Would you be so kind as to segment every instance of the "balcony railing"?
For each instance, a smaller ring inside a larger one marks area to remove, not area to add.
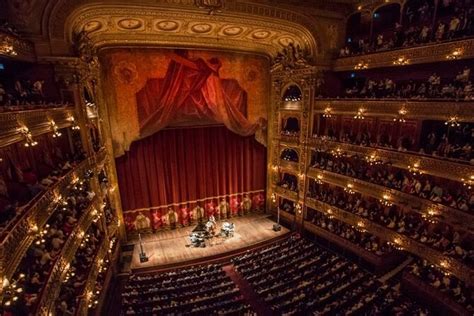
[[[404,152],[377,147],[370,147],[354,145],[348,143],[344,143],[321,138],[312,138],[309,142],[311,146],[320,149],[339,149],[343,152],[354,154],[367,157],[374,154],[379,160],[391,162],[395,167],[407,169],[409,165],[421,164],[420,168],[425,173],[444,178],[459,181],[471,174],[474,174],[474,166],[470,165],[468,161],[438,158],[426,155],[418,154],[414,152]]]
[[[362,194],[373,197],[377,199],[383,199],[384,194],[390,194],[390,202],[403,207],[408,207],[412,210],[423,215],[427,215],[428,210],[435,210],[438,214],[437,219],[450,224],[456,227],[474,228],[474,216],[462,211],[440,204],[406,193],[396,190],[350,177],[315,168],[311,168],[308,172],[309,177],[343,188],[349,183],[353,184],[353,190]],[[321,178],[317,178],[318,174],[324,176]]]
[[[448,257],[442,253],[429,247],[406,236],[366,219],[323,202],[308,197],[305,205],[326,214],[327,210],[331,210],[331,216],[346,223],[355,227],[361,227],[381,239],[390,241],[402,249],[422,257],[448,271],[469,284],[474,284],[474,271],[459,261]]]
[[[294,172],[298,173],[298,162],[288,161],[289,160],[280,159],[280,167],[290,170]]]
[[[353,71],[356,66],[362,62],[367,65],[367,69],[386,67],[407,67],[405,66],[399,66],[392,63],[402,57],[409,62],[407,64],[412,64],[431,63],[445,61],[447,60],[447,56],[452,54],[456,51],[460,52],[457,58],[462,59],[466,59],[474,57],[474,41],[471,39],[467,39],[463,40],[460,40],[442,43],[434,43],[429,45],[425,45],[407,48],[402,48],[388,51],[371,53],[369,54],[339,58],[335,61],[333,70],[338,71]]]
[[[50,315],[50,313],[54,313],[54,304],[61,288],[58,286],[64,279],[69,268],[71,262],[84,237],[86,232],[93,221],[94,217],[92,210],[98,208],[97,205],[98,201],[95,197],[91,204],[84,212],[78,221],[77,225],[68,237],[66,242],[64,244],[62,250],[54,264],[50,274],[42,290],[37,308],[37,313],[40,315]]]
[[[323,114],[326,108],[331,108],[331,115],[342,114],[353,116],[360,108],[364,108],[364,116],[371,117],[380,117],[397,118],[400,110],[403,106],[407,112],[406,118],[426,120],[439,120],[444,121],[455,113],[462,121],[470,122],[474,122],[474,102],[456,102],[451,100],[415,101],[410,101],[403,99],[397,100],[375,99],[316,99],[314,105],[314,112]]]
[[[294,191],[292,191],[288,189],[283,188],[279,186],[275,185],[274,188],[274,192],[278,195],[289,200],[293,200],[291,201],[296,202],[298,201],[298,193]]]
[[[10,49],[0,52],[0,57],[6,57],[21,61],[32,62],[36,62],[36,54],[34,49],[34,45],[29,41],[23,39],[16,35],[12,34],[2,31],[0,31],[0,45],[11,48]]]
[[[53,130],[50,121],[54,120],[56,126],[60,129],[72,126],[73,122],[69,119],[74,115],[74,107],[64,105],[62,108],[31,110],[8,112],[4,112],[0,113],[0,147],[7,146],[19,142],[24,141],[24,136],[19,129],[22,126],[26,126],[34,137],[46,133],[52,132]]]
[[[34,236],[30,232],[32,227],[35,226],[41,229],[46,223],[57,205],[56,198],[60,195],[64,195],[68,187],[76,177],[83,174],[89,169],[93,168],[98,161],[90,157],[82,162],[46,191],[31,204],[26,205],[22,210],[22,214],[18,218],[8,225],[4,233],[0,238],[0,271],[3,278],[11,278],[16,268],[30,245],[34,241]],[[104,159],[105,155],[100,157]]]

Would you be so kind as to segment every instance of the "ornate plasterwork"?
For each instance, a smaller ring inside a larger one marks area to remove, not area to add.
[[[218,15],[207,15],[191,10],[182,10],[178,13],[175,9],[150,7],[151,8],[122,5],[107,6],[103,5],[90,6],[75,11],[68,19],[65,28],[66,34],[71,42],[75,34],[86,33],[92,45],[96,48],[115,46],[131,46],[135,45],[146,46],[191,47],[214,49],[230,49],[276,56],[279,51],[289,45],[300,48],[309,54],[313,54],[317,51],[316,42],[308,30],[300,24],[288,21],[266,18],[251,18],[247,15],[223,12]]]
[[[0,32],[0,47],[8,47],[13,50],[14,54],[13,55],[4,53],[0,50],[0,57],[5,57],[12,58],[16,60],[26,61],[28,62],[32,62],[36,61],[36,57],[33,45],[31,42],[22,39],[18,37],[11,34],[7,34],[3,32]]]
[[[334,62],[334,71],[353,71],[355,66],[362,62],[362,63],[367,65],[368,69],[386,67],[407,67],[402,65],[396,65],[392,63],[402,57],[410,62],[408,64],[416,64],[446,61],[447,56],[456,51],[460,52],[458,59],[466,59],[474,57],[474,41],[470,39],[463,40],[445,43],[435,43],[431,45],[427,45],[416,47],[395,50],[369,54],[359,56],[339,58]]]
[[[440,120],[445,120],[452,116],[458,116],[460,121],[469,122],[474,122],[474,102],[435,101],[414,101],[398,100],[394,101],[378,100],[355,100],[351,99],[329,100],[319,99],[314,102],[314,113],[324,113],[325,108],[330,107],[332,114],[348,114],[353,116],[359,108],[365,108],[364,116],[378,116],[396,118],[400,109],[404,107],[407,112],[406,118],[421,119],[425,120],[429,119]]]

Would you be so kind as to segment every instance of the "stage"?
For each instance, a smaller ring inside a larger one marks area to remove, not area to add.
[[[196,225],[192,225],[187,227],[163,231],[150,235],[142,236],[142,241],[144,250],[149,259],[148,262],[140,263],[139,257],[140,247],[138,241],[134,241],[135,245],[131,265],[132,270],[155,267],[158,268],[167,268],[183,264],[214,259],[218,256],[224,257],[238,251],[239,249],[254,246],[284,235],[288,233],[288,229],[281,227],[281,231],[275,232],[273,228],[274,221],[269,218],[269,215],[261,214],[252,214],[242,217],[235,217],[227,221],[233,222],[236,226],[234,237],[229,238],[215,237],[207,241],[207,247],[203,248],[187,247],[190,243],[189,236],[191,232]],[[223,221],[218,221],[217,225],[219,233]]]

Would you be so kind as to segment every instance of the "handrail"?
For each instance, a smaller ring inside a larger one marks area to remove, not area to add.
[[[474,271],[464,264],[457,260],[446,256],[442,253],[406,236],[357,215],[321,201],[311,198],[307,198],[307,206],[326,214],[329,208],[331,211],[331,216],[355,227],[361,227],[380,238],[392,242],[402,249],[414,254],[425,258],[429,261],[452,273],[469,284],[474,284]]]

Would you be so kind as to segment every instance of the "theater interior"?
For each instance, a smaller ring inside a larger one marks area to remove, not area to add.
[[[5,0],[0,2],[0,316],[147,315],[474,315],[474,75],[474,0]]]

